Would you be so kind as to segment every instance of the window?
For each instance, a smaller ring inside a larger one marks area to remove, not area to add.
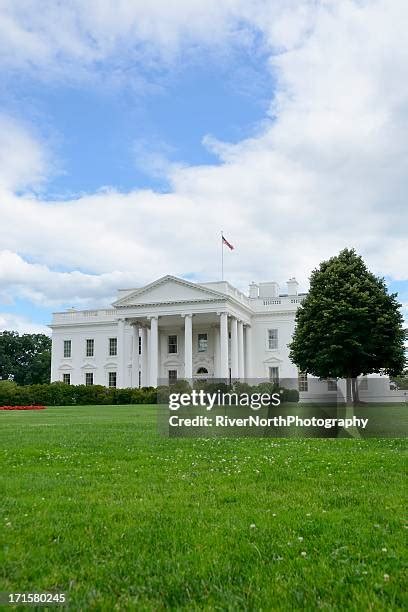
[[[271,382],[279,384],[279,367],[269,367],[269,379]]]
[[[198,336],[198,352],[207,352],[208,346],[208,337],[207,333],[199,333]]]
[[[86,374],[85,372],[85,382],[86,386],[92,386],[93,384],[93,373],[91,372],[92,373],[87,372]]]
[[[111,387],[116,387],[117,385],[117,375],[116,371],[112,371],[108,373],[108,386]]]
[[[86,357],[93,357],[94,355],[94,339],[87,339],[86,342]]]
[[[269,329],[268,332],[268,347],[270,350],[279,348],[278,347],[278,330],[276,329]]]
[[[142,351],[142,338],[143,337],[139,336],[139,355],[141,355]]]
[[[307,373],[305,372],[299,372],[298,377],[298,388],[299,392],[308,392],[308,386]]]
[[[138,376],[138,387],[140,388],[142,386],[141,383],[141,372],[139,369]]]
[[[63,350],[64,358],[70,358],[71,356],[71,340],[64,340]]]
[[[367,391],[368,389],[368,380],[367,376],[363,376],[360,380],[359,385],[359,390],[363,391]]]
[[[328,379],[327,382],[327,390],[330,391],[337,391],[337,380],[335,379]]]
[[[63,383],[70,385],[71,383],[71,377],[70,373],[63,373]]]
[[[177,370],[169,370],[168,372],[168,376],[169,384],[173,384],[177,382]]]
[[[115,337],[111,338],[109,338],[109,356],[117,356],[117,338]]]
[[[197,370],[197,374],[200,375],[204,374],[208,374],[208,372],[207,368],[203,367],[199,367]]]
[[[168,353],[170,354],[174,354],[178,352],[177,341],[177,335],[169,335],[168,338]]]

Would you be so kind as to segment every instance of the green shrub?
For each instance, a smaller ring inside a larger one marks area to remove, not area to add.
[[[15,382],[6,380],[0,380],[0,405],[15,405],[10,401],[14,396],[18,388],[18,386]]]
[[[299,403],[299,391],[296,389],[282,389],[281,400],[283,402]]]
[[[395,377],[391,380],[399,390],[407,390],[408,388],[408,374],[404,374],[406,375]]]
[[[99,405],[122,404],[157,404],[157,390],[151,387],[141,388],[127,388],[123,389],[109,388],[99,385],[70,385],[60,382],[20,386],[11,381],[0,381],[0,405],[43,405],[47,406],[62,405]]]
[[[133,397],[136,399],[131,403],[140,404],[157,404],[157,396],[158,390],[153,387],[145,387],[138,389],[132,389],[133,393]]]
[[[0,405],[30,405],[34,404],[50,406],[59,405],[93,405],[156,404],[158,393],[161,403],[167,403],[169,393],[181,393],[190,392],[191,388],[188,382],[180,380],[174,385],[160,387],[157,389],[153,387],[133,388],[108,388],[101,385],[69,385],[59,382],[21,386],[11,381],[0,381]],[[225,393],[229,392],[242,393],[274,393],[282,391],[282,402],[299,402],[299,392],[295,389],[282,389],[274,383],[261,383],[256,386],[251,386],[245,383],[234,383],[233,387],[227,384],[208,381],[201,381],[194,385],[195,390],[203,389],[206,393]]]

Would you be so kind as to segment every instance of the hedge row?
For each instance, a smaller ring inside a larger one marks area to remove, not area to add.
[[[157,389],[152,387],[119,389],[96,385],[87,386],[83,385],[70,385],[60,382],[22,386],[10,381],[0,381],[0,406],[5,405],[15,406],[20,405],[43,405],[47,406],[68,405],[107,405],[130,404],[156,404],[158,400],[157,396],[159,391],[159,402],[167,403],[169,393],[179,392],[188,392],[192,389],[188,382],[180,380],[176,384],[169,387],[161,387]],[[225,383],[208,381],[195,383],[193,388],[202,389],[209,393],[222,392],[232,392],[253,394],[266,393],[272,394],[277,392],[281,392],[281,401],[286,402],[299,402],[299,392],[295,389],[282,389],[274,383],[262,383],[252,386],[245,383],[236,382],[231,385]]]
[[[41,404],[46,406],[61,405],[101,405],[124,404],[157,404],[157,390],[151,387],[141,388],[127,388],[123,389],[109,388],[99,385],[86,386],[82,385],[69,385],[59,382],[44,384],[21,386],[9,381],[0,381],[0,405],[22,405]]]

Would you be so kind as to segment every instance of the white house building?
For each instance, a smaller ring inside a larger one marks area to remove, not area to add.
[[[227,282],[194,283],[170,276],[166,276],[142,288],[125,290],[119,290],[117,298],[110,309],[78,311],[74,309],[54,314],[52,322],[52,379],[75,384],[97,384],[123,387],[156,386],[159,381],[199,378],[260,378],[267,379],[298,378],[298,371],[289,359],[288,345],[293,334],[296,309],[303,299],[304,294],[298,294],[298,283],[294,278],[287,282],[287,293],[281,294],[276,282],[251,283],[248,297]]]
[[[298,282],[293,278],[288,281],[286,293],[280,293],[277,282],[251,283],[248,297],[225,281],[194,283],[171,276],[166,276],[141,288],[119,290],[117,298],[110,309],[78,311],[74,309],[54,314],[52,322],[52,353],[51,380],[74,384],[96,384],[121,387],[155,386],[180,379],[260,379],[278,381],[291,380],[306,400],[327,393],[336,395],[340,388],[335,381],[320,381],[302,376],[289,358],[288,346],[294,331],[296,310],[306,294],[298,293]],[[389,381],[385,376],[369,388],[365,379],[361,380],[360,391],[363,398],[375,401],[375,396],[382,397],[389,394]]]

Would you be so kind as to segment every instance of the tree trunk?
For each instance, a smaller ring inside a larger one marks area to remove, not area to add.
[[[359,402],[357,379],[354,377],[350,378],[347,378],[347,400],[346,407],[344,413],[344,417],[347,419],[353,419],[354,415],[354,406]],[[352,427],[347,430],[348,435],[354,438],[360,438],[361,435],[357,427]]]
[[[349,406],[351,405],[353,400],[352,395],[352,382],[350,377],[349,376],[346,380],[346,405]]]
[[[352,380],[352,386],[353,400],[353,404],[356,405],[359,403],[359,395],[358,382],[356,377],[353,377]]]

